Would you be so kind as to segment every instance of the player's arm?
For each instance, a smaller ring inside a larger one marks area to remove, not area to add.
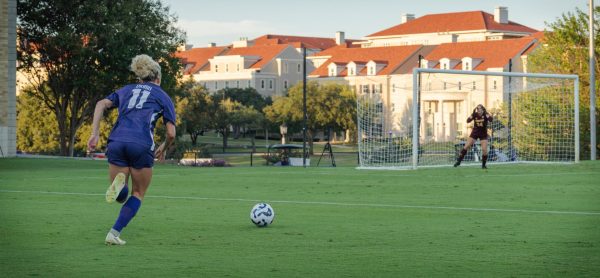
[[[175,125],[171,122],[170,121],[166,123],[166,138],[164,142],[155,150],[155,156],[159,161],[163,161],[165,160],[166,150],[171,146],[175,139],[176,134],[176,130]]]
[[[475,119],[476,112],[475,108],[472,113],[467,119],[467,123],[469,123]]]
[[[100,121],[103,116],[105,111],[111,107],[112,107],[113,103],[110,99],[103,99],[98,101],[95,108],[94,113],[92,125],[92,133],[88,141],[88,151],[92,151],[95,150],[99,137],[99,131]]]

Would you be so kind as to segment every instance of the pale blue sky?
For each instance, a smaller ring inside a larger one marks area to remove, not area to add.
[[[588,0],[419,0],[312,0],[296,1],[274,0],[217,0],[203,1],[181,0],[160,0],[166,5],[179,17],[179,26],[187,33],[188,41],[196,47],[204,47],[210,42],[215,42],[219,45],[228,44],[242,37],[252,38],[266,34],[276,34],[306,36],[333,37],[336,31],[346,31],[346,38],[357,39],[398,24],[403,13],[413,13],[417,18],[426,14],[481,10],[492,14],[495,6],[507,6],[509,13],[509,20],[540,30],[547,27],[546,23],[553,22],[564,13],[573,11],[577,8],[587,11]],[[594,5],[598,5],[600,1],[596,0]]]

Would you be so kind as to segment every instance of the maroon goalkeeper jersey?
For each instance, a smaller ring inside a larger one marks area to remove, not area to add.
[[[467,119],[467,123],[474,121],[474,126],[472,131],[470,137],[474,139],[486,140],[488,137],[487,130],[488,122],[490,122],[494,119],[491,115],[487,116],[488,115],[476,115],[474,118],[470,117]]]

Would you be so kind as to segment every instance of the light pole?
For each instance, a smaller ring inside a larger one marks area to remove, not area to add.
[[[287,127],[286,123],[282,123],[284,124],[280,125],[281,142],[281,144],[285,144],[286,143],[285,139],[287,132]]]

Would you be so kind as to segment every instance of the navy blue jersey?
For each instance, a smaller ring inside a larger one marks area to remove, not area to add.
[[[176,117],[173,103],[168,95],[163,91],[161,87],[153,83],[147,82],[139,84],[130,84],[120,89],[105,98],[113,102],[113,107],[117,107],[119,115],[117,120],[109,136],[108,141],[130,142],[150,146],[151,150],[154,150],[154,141],[153,137],[156,121],[162,116],[165,123],[170,122],[175,125]]]

